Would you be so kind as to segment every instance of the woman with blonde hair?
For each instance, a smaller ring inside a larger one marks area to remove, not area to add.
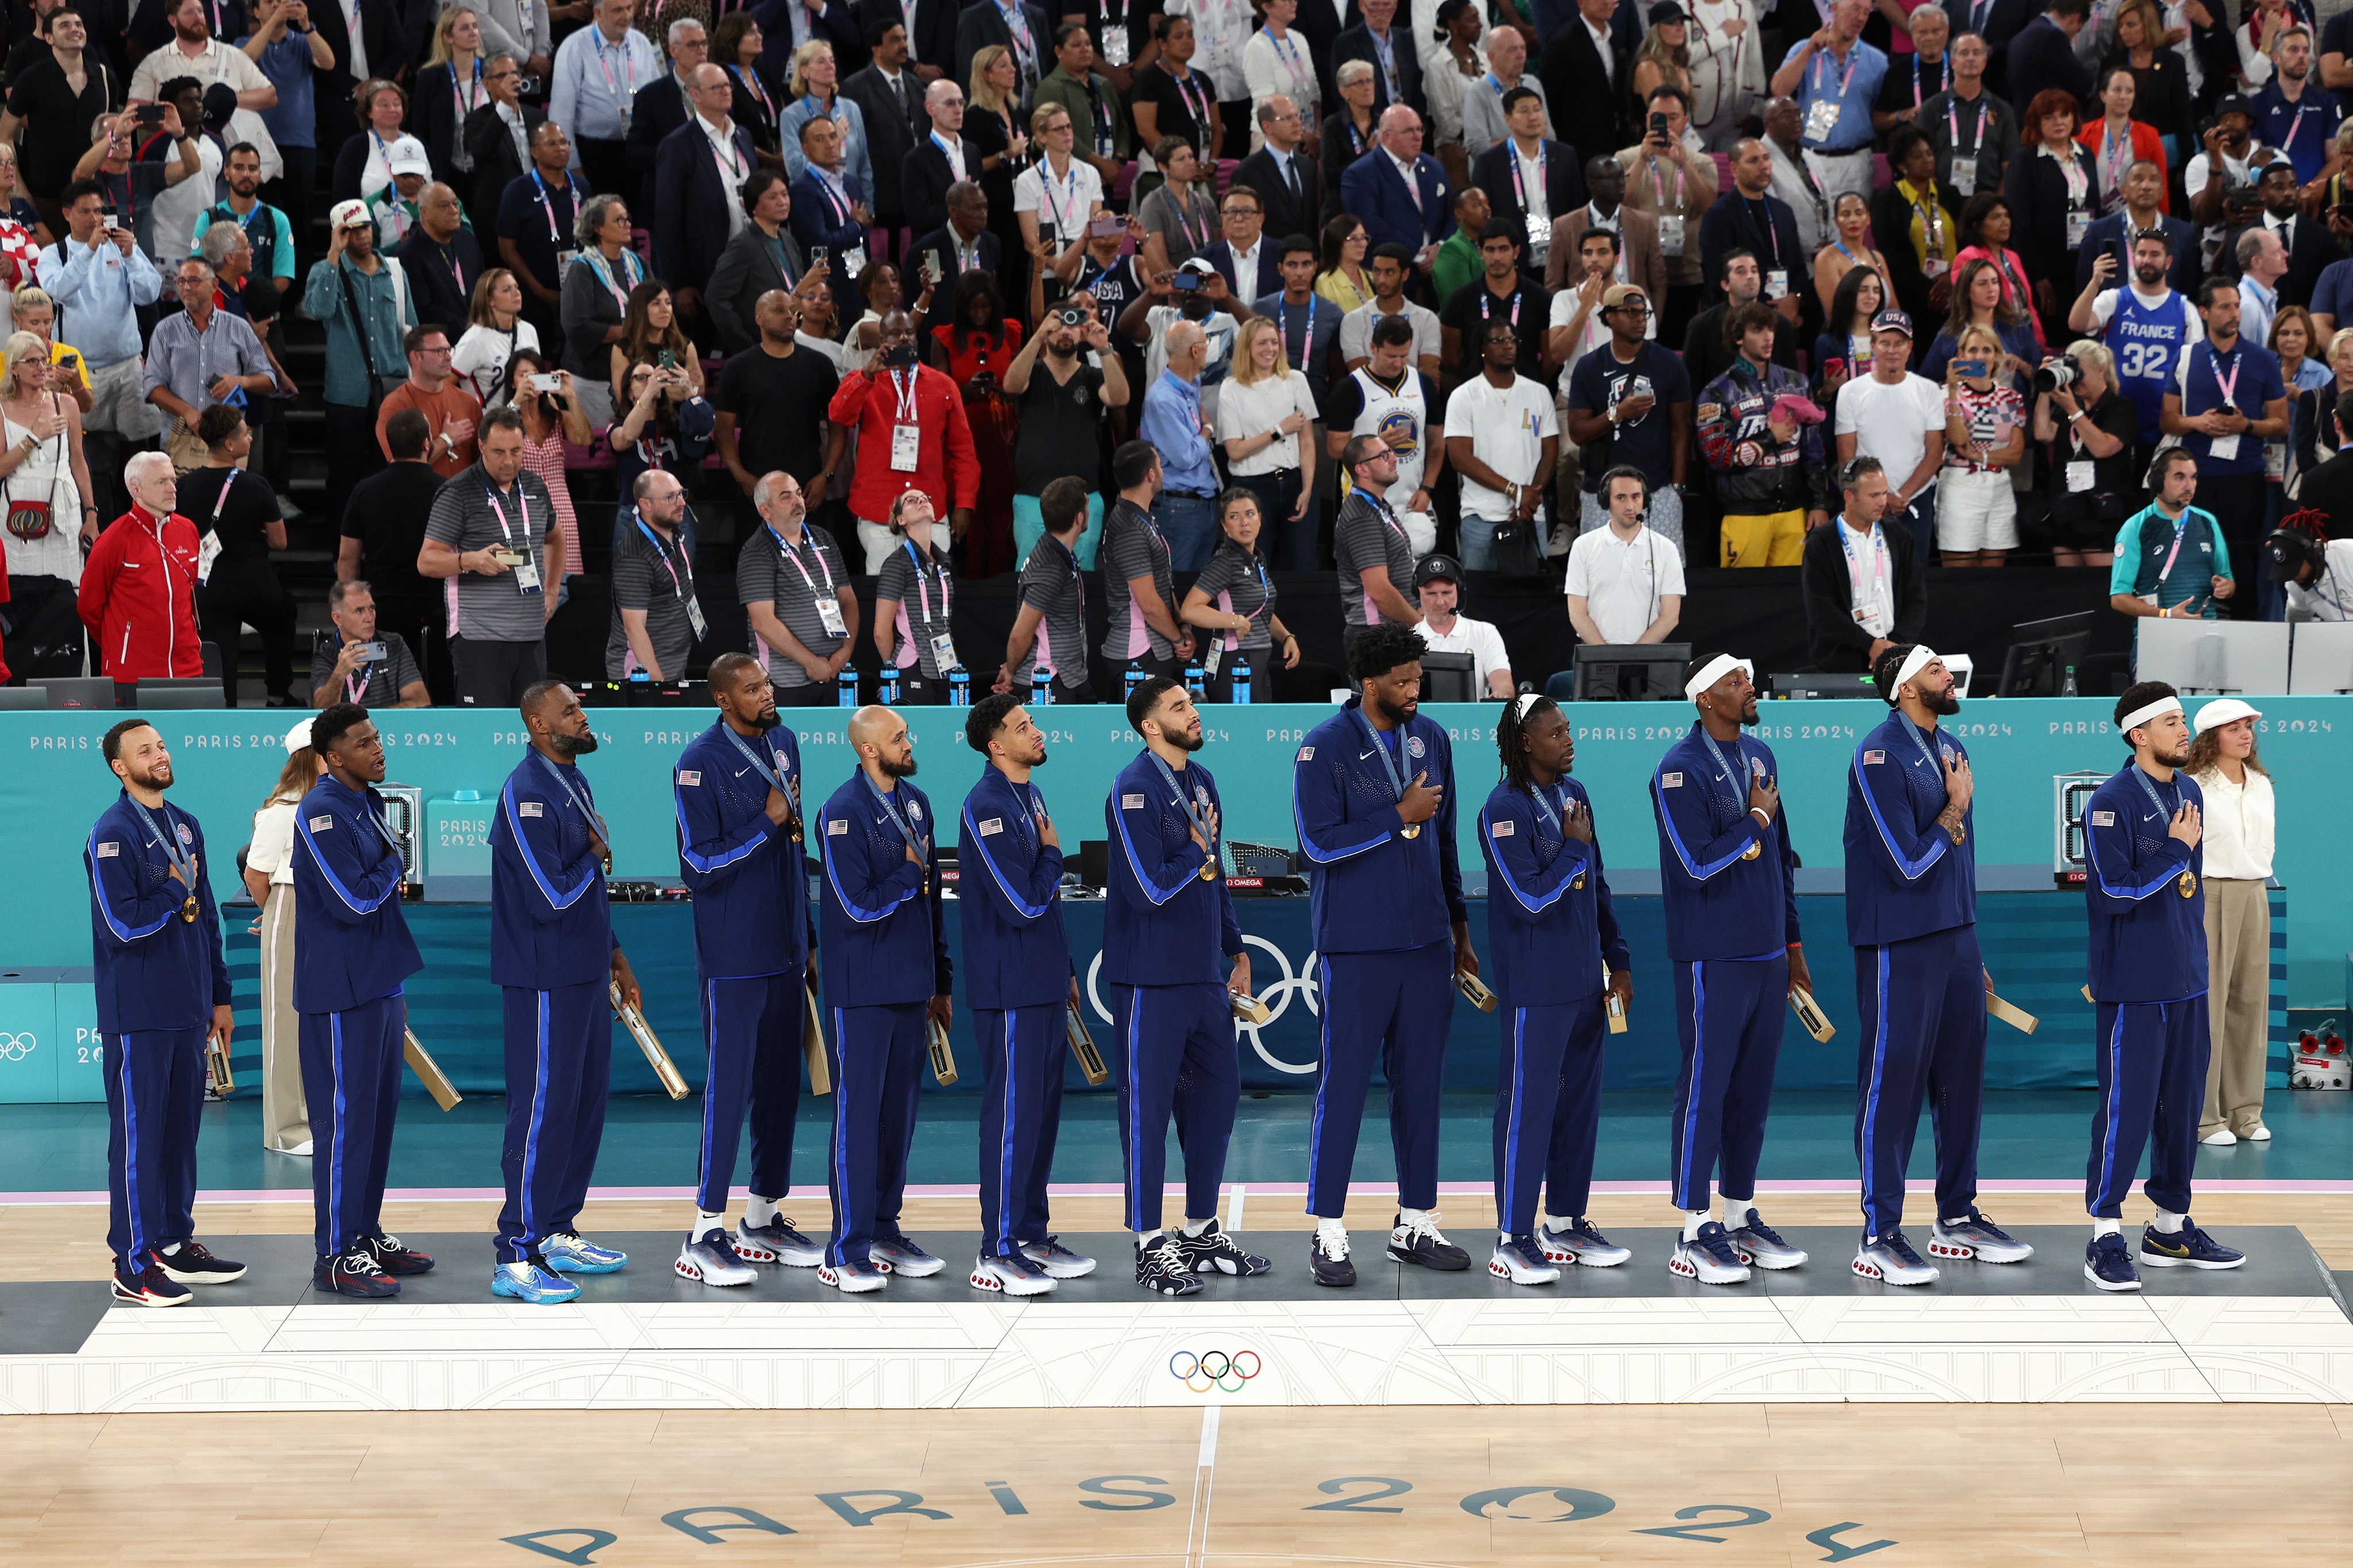
[[[63,384],[57,388],[70,395],[85,417],[93,404],[93,392],[87,366],[79,351],[54,339],[56,309],[53,298],[42,289],[29,285],[18,288],[10,298],[11,330],[33,332],[48,343],[50,363],[61,372],[52,382]]]
[[[17,331],[5,341],[5,375],[0,375],[0,487],[6,502],[5,552],[10,595],[6,664],[16,677],[81,674],[82,637],[75,602],[87,541],[96,538],[100,526],[84,458],[81,416],[78,405],[52,388],[66,374],[51,367],[47,342],[34,331]]]
[[[481,28],[478,14],[469,6],[454,5],[443,10],[434,26],[430,58],[417,77],[412,132],[425,144],[436,181],[453,184],[456,172],[471,172],[473,161],[465,147],[464,126],[468,114],[490,100],[483,79],[487,65],[481,52]]]
[[[788,86],[791,99],[778,113],[778,132],[784,166],[789,179],[797,179],[807,167],[807,160],[801,150],[800,131],[805,123],[820,116],[831,119],[842,132],[842,170],[856,178],[871,209],[875,188],[869,141],[860,104],[839,92],[838,65],[830,43],[814,38],[795,50]]]
[[[1018,67],[1008,47],[989,44],[973,54],[962,133],[969,155],[978,153],[978,169],[968,169],[988,199],[989,228],[1000,240],[999,282],[1015,299],[1026,298],[1029,276],[1028,253],[1015,209],[1015,184],[1034,152],[1027,127],[1018,118]]]
[[[1944,566],[2000,566],[2005,552],[2017,546],[2016,501],[2010,472],[2024,456],[2026,426],[2022,399],[2003,372],[2004,344],[1992,327],[1971,323],[1956,333],[1956,353],[1946,368],[1946,450],[1938,484],[1936,535]]]
[[[1680,14],[1672,19],[1652,19],[1641,43],[1633,56],[1630,84],[1630,102],[1647,116],[1651,92],[1660,86],[1671,86],[1682,90],[1688,104],[1693,92],[1692,64],[1688,21]]]
[[[2049,521],[2055,566],[2112,565],[2115,542],[2124,520],[2141,506],[2141,470],[2134,459],[2140,434],[2137,407],[2119,392],[2113,355],[2097,340],[2083,338],[2063,351],[2076,371],[2073,384],[2036,393],[2031,425],[2034,441],[2053,444],[2048,471]]]
[[[2207,1004],[2211,1047],[2200,1131],[2201,1144],[2229,1147],[2241,1140],[2266,1142],[2272,1135],[2263,1121],[2263,1088],[2267,1070],[2271,919],[2266,883],[2273,872],[2276,810],[2272,782],[2259,757],[2254,729],[2263,714],[2237,699],[2221,699],[2199,709],[2187,770],[2203,792],[2204,917],[2209,957]]]
[[[523,297],[521,285],[512,269],[493,267],[482,272],[476,281],[469,309],[469,325],[451,352],[452,373],[465,378],[485,407],[503,383],[506,363],[519,352],[541,347],[536,327],[522,316]]]
[[[1217,500],[1219,537],[1211,557],[1185,596],[1178,618],[1207,632],[1209,700],[1221,703],[1232,700],[1235,659],[1248,658],[1255,700],[1271,700],[1273,668],[1295,668],[1302,658],[1297,638],[1273,613],[1277,596],[1269,568],[1261,492],[1248,487],[1226,489]]]
[[[313,1147],[298,1050],[298,1019],[292,1002],[292,979],[296,958],[292,860],[296,807],[327,769],[309,742],[313,714],[305,714],[285,736],[287,760],[262,806],[256,811],[241,879],[259,910],[262,1060],[262,1145],[268,1152],[309,1157]]]
[[[2165,142],[2170,168],[2184,165],[2195,145],[2193,97],[2183,57],[2164,46],[2168,30],[2159,6],[2152,0],[2126,0],[2116,14],[2114,51],[2101,63],[2102,70],[2119,66],[2130,69],[2136,81],[2136,118],[2154,127]]]
[[[1237,332],[1229,377],[1220,390],[1214,426],[1234,485],[1256,496],[1263,525],[1269,532],[1303,526],[1313,500],[1314,465],[1312,427],[1318,412],[1305,374],[1289,364],[1280,329],[1272,318],[1256,315],[1242,322]],[[1267,554],[1279,558],[1292,558],[1270,538]]]

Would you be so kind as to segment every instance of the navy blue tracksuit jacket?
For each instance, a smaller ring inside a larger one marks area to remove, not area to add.
[[[797,738],[783,724],[758,737],[733,737],[754,754],[749,760],[738,748],[723,718],[691,742],[677,763],[673,788],[681,876],[692,897],[697,972],[702,979],[753,977],[802,972],[807,962],[812,918],[801,844],[790,837],[804,791]],[[784,824],[772,823],[765,813],[769,784],[758,770],[764,765],[784,784],[793,805]]]
[[[1468,920],[1461,894],[1456,833],[1457,812],[1450,742],[1443,727],[1418,713],[1397,730],[1379,731],[1361,713],[1361,698],[1350,698],[1339,711],[1310,731],[1294,760],[1294,825],[1310,869],[1313,928],[1319,952],[1398,952],[1451,939],[1451,926]],[[1445,792],[1439,810],[1418,835],[1408,838],[1396,805],[1400,796],[1376,749],[1386,748],[1407,784],[1426,771],[1430,786]]]

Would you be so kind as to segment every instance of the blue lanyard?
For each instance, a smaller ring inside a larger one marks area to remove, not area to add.
[[[1902,719],[1903,727],[1923,756],[1937,773],[1940,778],[1943,770],[1937,753],[1939,749],[1932,749],[1921,734],[1919,728],[1906,716]]]
[[[723,721],[721,727],[733,746],[757,772],[762,779],[797,805],[795,793],[788,784],[780,778],[773,749],[765,742],[758,752],[750,747],[735,731]]]
[[[860,775],[875,799],[911,849],[923,860],[928,861],[927,846],[914,831],[893,800],[893,794],[887,794],[873,783],[872,777],[861,767]]]
[[[1536,808],[1542,815],[1546,824],[1556,837],[1567,842],[1562,820],[1567,809],[1566,797],[1556,802],[1552,792],[1560,786],[1556,784],[1551,786],[1536,786],[1532,793]]]
[[[2173,801],[2170,808],[2146,772],[2136,763],[2130,769],[2150,803],[2158,808],[2162,817],[2168,821],[2181,806],[2180,792],[2178,779],[2169,782]]]
[[[159,825],[153,813],[133,796],[132,803],[160,842],[173,868],[179,871],[191,895],[195,893],[196,878],[195,856],[178,839],[168,805],[164,809],[164,820]]]
[[[1024,805],[1025,810],[1016,813],[1017,832],[1034,852],[1040,847],[1036,819],[1045,814],[1042,799],[1032,784],[1008,782],[1018,800]]]
[[[1187,796],[1170,767],[1157,754],[1147,751],[1146,754],[1169,789],[1173,799],[1209,845],[1209,855],[1217,857],[1219,840],[1203,813],[1193,800]]]
[[[1408,786],[1400,763],[1382,740],[1381,732],[1374,727],[1360,707],[1355,710],[1356,719],[1372,742],[1375,751],[1380,757],[1397,799],[1402,800]],[[1403,731],[1398,731],[1400,749],[1404,739]]]
[[[674,598],[682,601],[687,597],[692,579],[691,563],[687,561],[687,574],[684,583],[681,581],[677,567],[672,562],[670,552],[641,516],[636,521],[638,531],[655,549],[659,557],[673,580]]]
[[[1746,781],[1747,767],[1735,769],[1703,724],[1699,729],[1700,737],[1731,784],[1736,805],[1745,807],[1746,793],[1743,786]],[[1735,751],[1746,763],[1746,754],[1736,737]]]
[[[597,837],[609,841],[609,836],[604,820],[595,808],[584,783],[575,783],[575,768],[557,764],[534,749],[534,755],[539,756],[576,809],[592,824]]]

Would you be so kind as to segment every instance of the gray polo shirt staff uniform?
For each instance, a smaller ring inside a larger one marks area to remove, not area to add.
[[[1019,605],[1036,607],[1041,616],[1029,652],[1013,674],[1017,696],[1026,696],[1036,669],[1041,663],[1053,672],[1057,700],[1068,700],[1089,685],[1089,663],[1085,646],[1084,588],[1080,564],[1067,547],[1049,533],[1032,550],[1019,577]]]
[[[484,469],[479,462],[446,482],[435,496],[425,534],[462,554],[483,549],[502,548],[525,555],[543,581],[546,567],[545,541],[554,515],[552,499],[540,477],[527,469],[520,470],[512,485],[496,495]],[[539,644],[544,636],[545,605],[543,592],[527,590],[516,568],[491,576],[465,571],[445,581],[445,598],[454,595],[454,636],[472,642]]]
[[[348,677],[331,696],[331,701],[348,701],[370,708],[396,706],[404,687],[424,680],[420,670],[403,637],[380,631],[374,640],[384,645],[385,658],[361,666],[362,674],[355,687]],[[309,689],[314,691],[332,678],[343,643],[339,637],[333,644],[322,639],[313,647]]]
[[[745,607],[766,601],[786,630],[813,654],[828,658],[849,639],[838,594],[849,577],[839,546],[827,531],[804,523],[797,543],[788,543],[776,528],[765,525],[747,541],[739,555],[736,578],[739,600]],[[776,688],[801,688],[813,684],[806,668],[770,649],[753,630],[749,650],[767,668]]]
[[[611,565],[611,609],[605,673],[609,679],[626,679],[640,668],[621,618],[625,609],[645,612],[646,633],[664,681],[683,680],[701,614],[696,599],[692,566],[681,532],[665,539],[640,517],[632,517],[617,537]]]

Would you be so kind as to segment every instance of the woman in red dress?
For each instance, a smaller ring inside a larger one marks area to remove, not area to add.
[[[1014,482],[1012,460],[1018,413],[1001,390],[1000,374],[1019,351],[1023,340],[1019,321],[1008,319],[997,286],[991,273],[975,269],[959,278],[943,323],[931,327],[930,363],[961,386],[980,470],[979,492],[971,527],[956,545],[958,576],[973,580],[1011,571],[1015,565],[1011,500]]]

